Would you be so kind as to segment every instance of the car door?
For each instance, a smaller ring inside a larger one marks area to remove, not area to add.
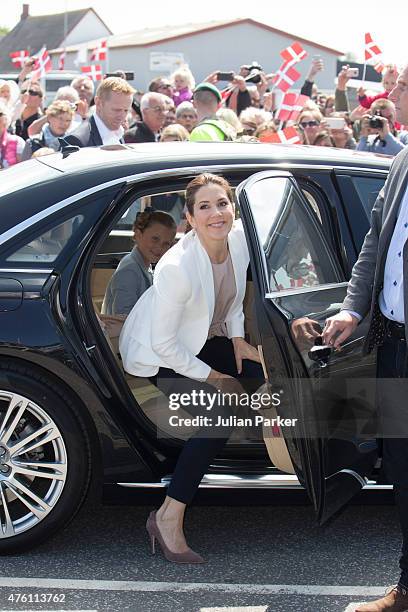
[[[347,283],[335,252],[326,240],[320,220],[290,173],[285,171],[267,171],[253,175],[238,186],[237,196],[249,246],[255,293],[255,309],[264,364],[270,386],[279,390],[281,400],[278,416],[297,420],[294,428],[281,428],[296,472],[312,500],[320,522],[324,522],[348,501],[365,483],[376,461],[374,398],[374,359],[371,355],[362,357],[361,350],[367,324],[363,321],[341,350],[335,352],[328,347],[318,346],[325,319],[338,311],[346,293]]]

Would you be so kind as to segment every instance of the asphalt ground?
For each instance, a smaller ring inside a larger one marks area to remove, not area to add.
[[[400,535],[396,512],[389,493],[368,492],[363,494],[334,520],[322,527],[316,524],[313,511],[302,492],[259,492],[247,491],[201,492],[186,516],[186,533],[189,544],[207,559],[207,564],[199,566],[185,566],[168,563],[159,551],[152,557],[144,525],[149,511],[158,505],[162,493],[133,495],[134,506],[86,506],[69,526],[47,543],[25,554],[0,558],[0,610],[77,610],[159,612],[166,611],[221,612],[352,612],[355,603],[376,597],[398,578]]]

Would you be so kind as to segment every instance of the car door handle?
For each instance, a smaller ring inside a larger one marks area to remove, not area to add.
[[[322,367],[327,366],[328,362],[333,351],[333,347],[326,345],[315,345],[309,350],[308,355],[311,360],[317,363]]]

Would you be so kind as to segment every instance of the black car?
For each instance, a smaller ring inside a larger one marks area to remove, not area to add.
[[[301,435],[293,436],[265,425],[262,439],[241,438],[236,431],[201,483],[202,487],[278,488],[305,487],[322,523],[363,487],[375,483],[371,474],[378,457],[375,442],[361,432],[372,416],[366,405],[355,415],[355,392],[333,404],[332,398],[347,381],[374,377],[374,356],[361,357],[362,339],[366,330],[364,320],[342,350],[334,353],[309,341],[304,321],[322,326],[326,317],[337,312],[369,224],[370,211],[389,171],[390,158],[328,148],[234,143],[164,143],[76,150],[37,158],[0,173],[0,553],[22,551],[51,536],[74,516],[89,492],[114,496],[126,488],[165,487],[183,441],[170,435],[158,435],[156,417],[161,408],[157,389],[147,381],[124,374],[117,351],[117,338],[105,336],[98,315],[106,284],[121,258],[131,249],[131,228],[136,212],[149,203],[172,197],[178,222],[182,223],[182,207],[175,206],[189,181],[204,170],[224,175],[235,188],[239,216],[243,222],[251,258],[245,305],[248,338],[261,352],[269,388],[279,384],[286,395],[282,415],[297,418],[303,423]],[[327,404],[321,402],[326,393],[333,394]]]

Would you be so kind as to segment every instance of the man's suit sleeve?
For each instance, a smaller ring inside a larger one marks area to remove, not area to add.
[[[374,281],[378,252],[378,242],[382,224],[382,216],[386,187],[386,185],[380,192],[374,205],[371,215],[370,229],[365,238],[359,257],[353,268],[351,278],[348,286],[347,295],[342,305],[341,310],[346,310],[353,311],[364,317],[369,311],[371,304]]]
[[[82,147],[84,146],[82,141],[76,136],[75,137],[74,133],[72,133],[64,137],[64,140],[68,142],[69,144],[75,146]]]

